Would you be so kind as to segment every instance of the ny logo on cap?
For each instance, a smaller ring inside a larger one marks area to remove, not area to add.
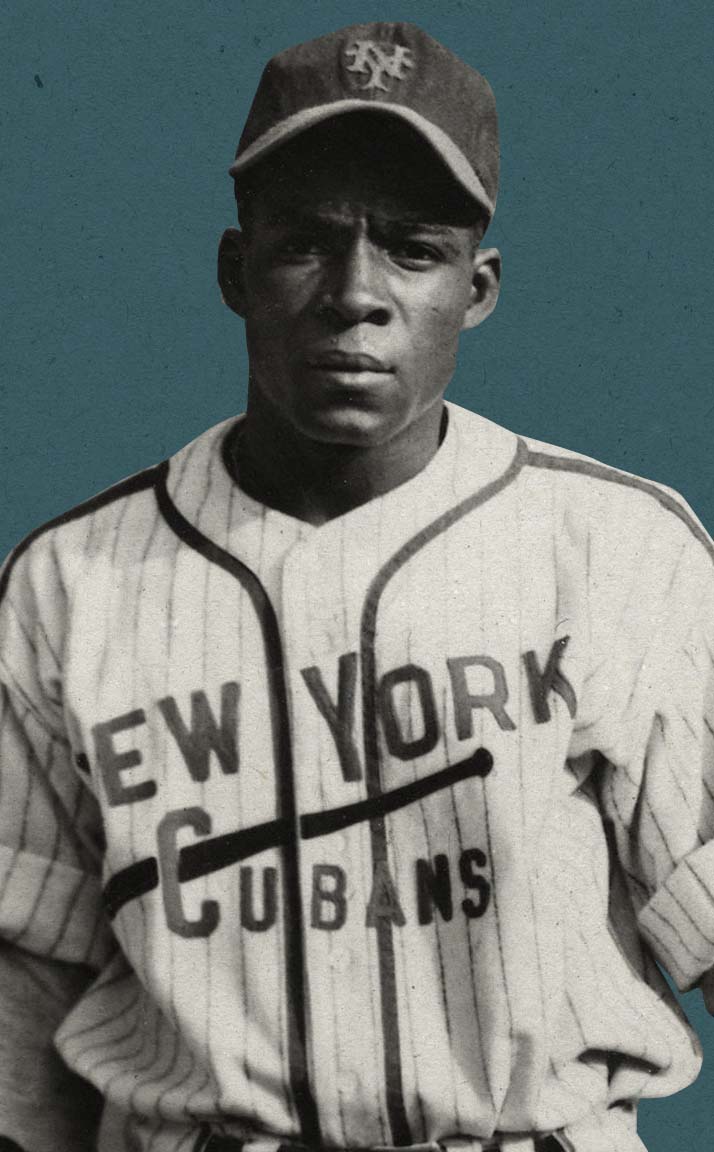
[[[366,82],[360,86],[363,90],[374,89],[389,91],[389,87],[384,81],[385,75],[395,80],[403,80],[406,75],[405,69],[415,67],[411,50],[401,45],[392,45],[392,53],[372,40],[357,40],[345,51],[345,55],[354,57],[352,63],[346,66],[347,71],[356,73],[369,74]]]

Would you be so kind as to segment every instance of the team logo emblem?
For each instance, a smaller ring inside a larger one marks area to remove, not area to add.
[[[400,81],[406,78],[406,70],[415,66],[411,50],[401,45],[392,45],[391,50],[370,39],[357,40],[345,51],[345,55],[352,58],[352,63],[346,66],[347,71],[368,76],[366,82],[359,86],[364,90],[378,89],[389,92],[389,85],[384,79]]]

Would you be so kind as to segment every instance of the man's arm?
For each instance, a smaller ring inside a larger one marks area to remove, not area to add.
[[[0,942],[0,1136],[14,1141],[26,1152],[93,1152],[102,1100],[92,1087],[69,1071],[54,1048],[53,1037],[59,1025],[92,978],[92,973],[85,966],[71,965],[34,956],[15,946]]]
[[[17,1143],[25,1152],[92,1152],[101,1105],[94,1090],[68,1070],[55,1048],[54,1038],[60,1025],[103,964],[112,941],[101,903],[100,817],[97,803],[77,766],[65,726],[60,658],[63,651],[66,604],[62,582],[50,563],[52,550],[45,549],[35,560],[21,550],[18,564],[10,562],[0,578],[0,955],[0,1137]]]
[[[666,596],[640,614],[646,630],[646,646],[632,657],[637,670],[630,691],[621,694],[625,707],[612,728],[621,736],[609,758],[611,770],[603,779],[602,800],[615,833],[618,853],[628,880],[640,931],[658,962],[664,967],[681,992],[699,985],[710,1013],[714,1007],[714,545],[702,531],[692,531],[689,516],[685,521],[689,534],[667,579]]]

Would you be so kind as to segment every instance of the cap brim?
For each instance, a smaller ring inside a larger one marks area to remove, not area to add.
[[[489,219],[493,214],[495,205],[465,155],[445,132],[436,125],[411,109],[401,105],[355,99],[345,99],[305,109],[281,121],[259,137],[238,156],[229,169],[230,174],[235,177],[257,163],[289,140],[322,121],[353,111],[367,111],[396,117],[408,123],[420,133],[440,157],[456,180],[478,203],[487,212]]]

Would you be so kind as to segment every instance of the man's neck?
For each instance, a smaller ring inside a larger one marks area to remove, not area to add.
[[[252,498],[288,515],[314,525],[320,525],[382,495],[417,475],[429,462],[436,452],[446,426],[445,411],[440,402],[386,443],[366,447],[357,447],[326,443],[305,437],[274,414],[249,403],[238,443],[234,464],[239,485]]]

